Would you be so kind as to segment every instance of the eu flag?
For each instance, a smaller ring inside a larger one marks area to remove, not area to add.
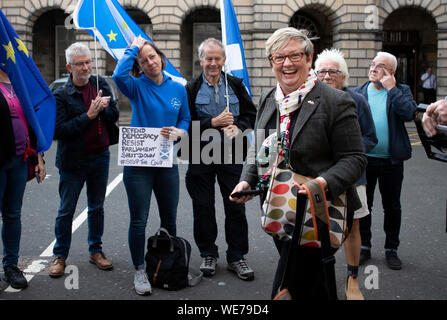
[[[143,32],[116,0],[79,0],[76,8],[73,14],[73,21],[77,28],[86,29],[88,33],[95,37],[104,49],[118,61],[123,55],[125,50],[132,42],[135,37],[140,36],[144,38],[153,44],[152,40]],[[170,75],[172,79],[186,85],[186,81],[183,77],[168,60],[166,65],[165,72]]]
[[[56,105],[55,100],[40,72],[36,66],[27,49],[0,8],[0,68],[7,74],[16,93],[28,122],[36,136],[38,145],[36,151],[40,153],[44,152],[50,148],[53,139],[56,117]]]
[[[222,30],[222,42],[225,47],[226,58],[225,71],[232,74],[234,76],[243,79],[243,82],[251,97],[251,92],[249,82],[249,78],[245,60],[245,58],[241,36],[233,5],[231,0],[220,0],[220,6]]]

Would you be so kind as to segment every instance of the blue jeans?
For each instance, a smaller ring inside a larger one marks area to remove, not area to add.
[[[133,264],[135,268],[141,267],[144,263],[145,245],[145,233],[150,206],[152,192],[153,190],[158,204],[161,226],[164,228],[172,235],[176,236],[176,223],[177,209],[179,198],[179,179],[178,166],[174,164],[172,168],[140,167],[135,167],[125,166],[123,172],[123,181],[127,192],[130,215],[130,223],[128,235],[129,246]]]
[[[2,262],[4,268],[9,265],[17,265],[18,263],[21,234],[21,212],[22,204],[28,173],[28,163],[23,160],[23,156],[16,156],[4,165],[0,170],[0,200],[2,216],[2,230],[1,232],[3,244],[3,258]]]
[[[110,153],[108,150],[98,155],[84,157],[81,161],[81,166],[79,170],[69,172],[60,170],[60,180],[59,185],[60,205],[55,225],[55,229],[56,243],[53,249],[53,255],[67,259],[71,243],[72,227],[73,216],[75,212],[79,195],[85,183],[87,187],[88,221],[88,237],[89,253],[92,255],[97,252],[102,251],[102,238],[104,227],[104,202],[108,179]]]

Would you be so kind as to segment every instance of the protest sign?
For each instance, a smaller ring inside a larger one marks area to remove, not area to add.
[[[161,129],[159,128],[131,127],[120,127],[118,151],[118,166],[125,166],[158,167],[172,167],[173,161],[173,142],[163,137],[160,133]]]

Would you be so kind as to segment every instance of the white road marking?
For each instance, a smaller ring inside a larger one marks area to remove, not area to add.
[[[26,274],[25,277],[29,283],[33,277],[40,272],[46,267],[47,260],[34,260],[24,271],[24,273],[34,273],[32,274]],[[87,217],[88,208],[85,208],[79,216],[73,221],[72,226],[72,234],[84,223]],[[121,172],[107,187],[106,193],[105,197],[107,198],[110,193],[117,187],[122,180],[123,175]],[[53,253],[53,248],[56,242],[56,238],[40,255],[39,257],[52,257]],[[20,292],[21,290],[14,289],[10,286],[3,291],[8,292]]]

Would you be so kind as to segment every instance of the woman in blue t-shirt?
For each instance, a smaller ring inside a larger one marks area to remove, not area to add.
[[[161,128],[161,135],[172,141],[176,141],[188,131],[190,117],[186,90],[183,85],[174,81],[164,70],[166,66],[166,57],[160,50],[141,37],[137,37],[126,51],[115,69],[113,77],[120,91],[129,98],[132,108],[131,127],[150,127]],[[153,190],[157,200],[161,224],[172,235],[176,235],[176,218],[179,195],[179,178],[178,167],[175,163],[171,168],[125,166],[123,172],[123,179],[127,194],[130,212],[129,245],[133,264],[136,270],[134,278],[134,284],[136,292],[141,295],[151,294],[151,286],[148,280],[144,265],[145,243],[145,233],[150,205],[151,195]]]

